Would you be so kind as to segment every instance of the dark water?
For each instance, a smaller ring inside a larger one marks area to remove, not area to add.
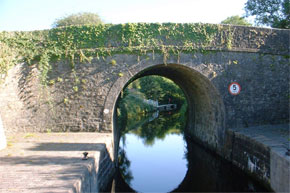
[[[128,121],[126,127],[122,128],[123,133],[120,140],[118,162],[119,160],[119,167],[112,182],[106,191],[113,192],[266,192],[268,190],[255,181],[228,162],[211,153],[189,139],[185,138],[183,131],[185,126],[183,116],[180,112],[172,114],[167,112],[158,116],[150,116],[143,119],[141,124]],[[137,128],[134,128],[134,124],[136,124]]]

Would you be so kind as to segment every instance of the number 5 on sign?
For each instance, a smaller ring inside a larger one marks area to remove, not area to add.
[[[238,95],[240,93],[241,89],[241,87],[239,83],[235,82],[234,82],[230,84],[228,88],[228,89],[230,93],[230,94],[234,95]]]

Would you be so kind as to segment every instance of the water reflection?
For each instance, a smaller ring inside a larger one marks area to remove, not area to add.
[[[215,155],[189,139],[186,139],[187,146],[187,150],[186,157],[188,161],[188,169],[185,177],[180,185],[175,189],[171,192],[267,192],[269,191],[258,182],[248,176],[243,172],[227,161],[220,158]]]
[[[119,146],[119,162],[120,174],[126,183],[131,186],[132,189],[142,192],[167,192],[177,187],[185,176],[187,169],[187,161],[184,156],[185,148],[185,144],[183,138],[184,120],[186,108],[181,108],[180,112],[161,112],[157,111],[149,114],[145,117],[137,122],[127,121],[127,126],[121,130],[122,134]]]
[[[184,156],[184,143],[181,135],[175,134],[169,134],[163,139],[156,139],[154,145],[145,146],[141,138],[138,137],[134,134],[127,134],[126,137],[126,145],[121,152],[125,149],[127,158],[130,162],[129,167],[125,174],[131,173],[134,178],[128,178],[121,173],[126,182],[135,190],[142,192],[167,192],[172,190],[178,186],[182,181],[185,176],[187,169],[187,162]],[[124,168],[123,165],[120,165],[121,168]],[[124,144],[120,144],[121,148]]]
[[[186,137],[184,137],[185,119],[185,109],[178,112],[172,113],[166,112],[160,113],[158,119],[156,115],[148,114],[138,121],[126,120],[126,126],[122,125],[118,159],[119,165],[119,169],[114,179],[111,187],[107,191],[114,192],[214,192],[249,192],[258,191],[267,192],[265,188],[232,165],[202,148]]]

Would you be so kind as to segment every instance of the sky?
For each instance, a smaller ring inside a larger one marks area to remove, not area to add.
[[[70,14],[82,12],[88,12],[97,13],[105,23],[111,23],[115,24],[124,23],[134,23],[138,22],[163,23],[169,22],[178,23],[195,23],[199,22],[204,23],[219,23],[228,17],[235,15],[243,16],[244,12],[244,5],[247,0],[0,0],[0,31],[28,31],[35,30],[50,29],[53,23],[56,19],[64,17]]]

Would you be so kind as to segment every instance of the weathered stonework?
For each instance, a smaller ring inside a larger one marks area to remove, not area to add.
[[[289,180],[290,174],[289,170],[290,158],[288,154],[289,144],[289,124],[280,124],[278,125],[262,125],[253,127],[230,129],[226,131],[225,150],[224,157],[240,168],[261,181],[272,189],[277,192],[289,192]]]
[[[1,115],[0,118],[0,150],[4,149],[5,147],[6,149],[7,144],[6,137],[4,132],[4,128],[2,122]]]
[[[289,30],[283,30],[247,27],[233,27],[231,47],[214,47],[206,48],[202,51],[165,56],[161,54],[148,53],[141,56],[126,54],[118,54],[104,58],[95,58],[90,62],[82,63],[75,59],[75,67],[73,71],[67,61],[61,61],[53,64],[49,76],[50,84],[44,88],[40,85],[37,78],[39,73],[35,66],[19,65],[10,71],[5,83],[0,88],[0,111],[6,132],[27,131],[70,131],[74,132],[83,131],[112,132],[114,128],[113,121],[114,108],[119,94],[129,81],[148,75],[160,75],[171,79],[182,88],[187,98],[189,106],[188,129],[187,133],[204,142],[211,148],[221,150],[224,142],[225,130],[229,128],[246,127],[262,124],[269,124],[289,122],[289,89],[288,85],[289,79],[289,63],[287,54],[289,54]],[[239,82],[242,88],[241,94],[235,96],[229,95],[228,86],[233,81]],[[116,64],[111,62],[116,60]]]
[[[285,190],[288,181],[284,177],[288,175],[283,172],[283,167],[289,167],[289,161],[278,158],[282,156],[264,146],[256,143],[243,135],[233,134],[229,130],[233,128],[242,128],[265,124],[289,123],[289,30],[284,30],[248,27],[233,26],[228,34],[224,34],[231,42],[223,42],[222,36],[217,35],[208,47],[191,52],[182,52],[178,54],[164,55],[150,52],[142,55],[126,54],[117,54],[102,58],[95,57],[92,61],[83,63],[76,59],[73,71],[68,61],[60,61],[53,64],[49,76],[49,84],[45,87],[39,83],[39,72],[36,65],[19,64],[9,71],[4,83],[0,87],[0,114],[6,134],[22,131],[65,131],[78,132],[82,131],[99,132],[113,132],[115,137],[114,154],[118,146],[118,131],[114,131],[114,119],[115,105],[119,95],[129,82],[140,77],[150,75],[159,75],[167,77],[179,85],[184,92],[188,103],[188,123],[186,134],[196,139],[243,168],[253,169],[257,176],[269,182],[276,191]],[[240,94],[235,97],[228,92],[228,85],[233,82],[238,82],[242,89]],[[184,45],[176,40],[169,40],[163,44],[169,46]],[[106,182],[102,175],[106,173],[106,168],[110,168],[111,164],[99,173],[104,182],[100,181],[100,186]],[[112,42],[110,46],[119,45],[118,42]],[[257,171],[253,165],[260,167]]]
[[[101,192],[106,188],[114,173],[115,169],[113,160],[112,134],[89,133],[28,133],[19,133],[8,136],[10,145],[5,149],[0,151],[0,192],[52,192],[96,193]],[[83,159],[83,153],[88,152],[87,159]]]

